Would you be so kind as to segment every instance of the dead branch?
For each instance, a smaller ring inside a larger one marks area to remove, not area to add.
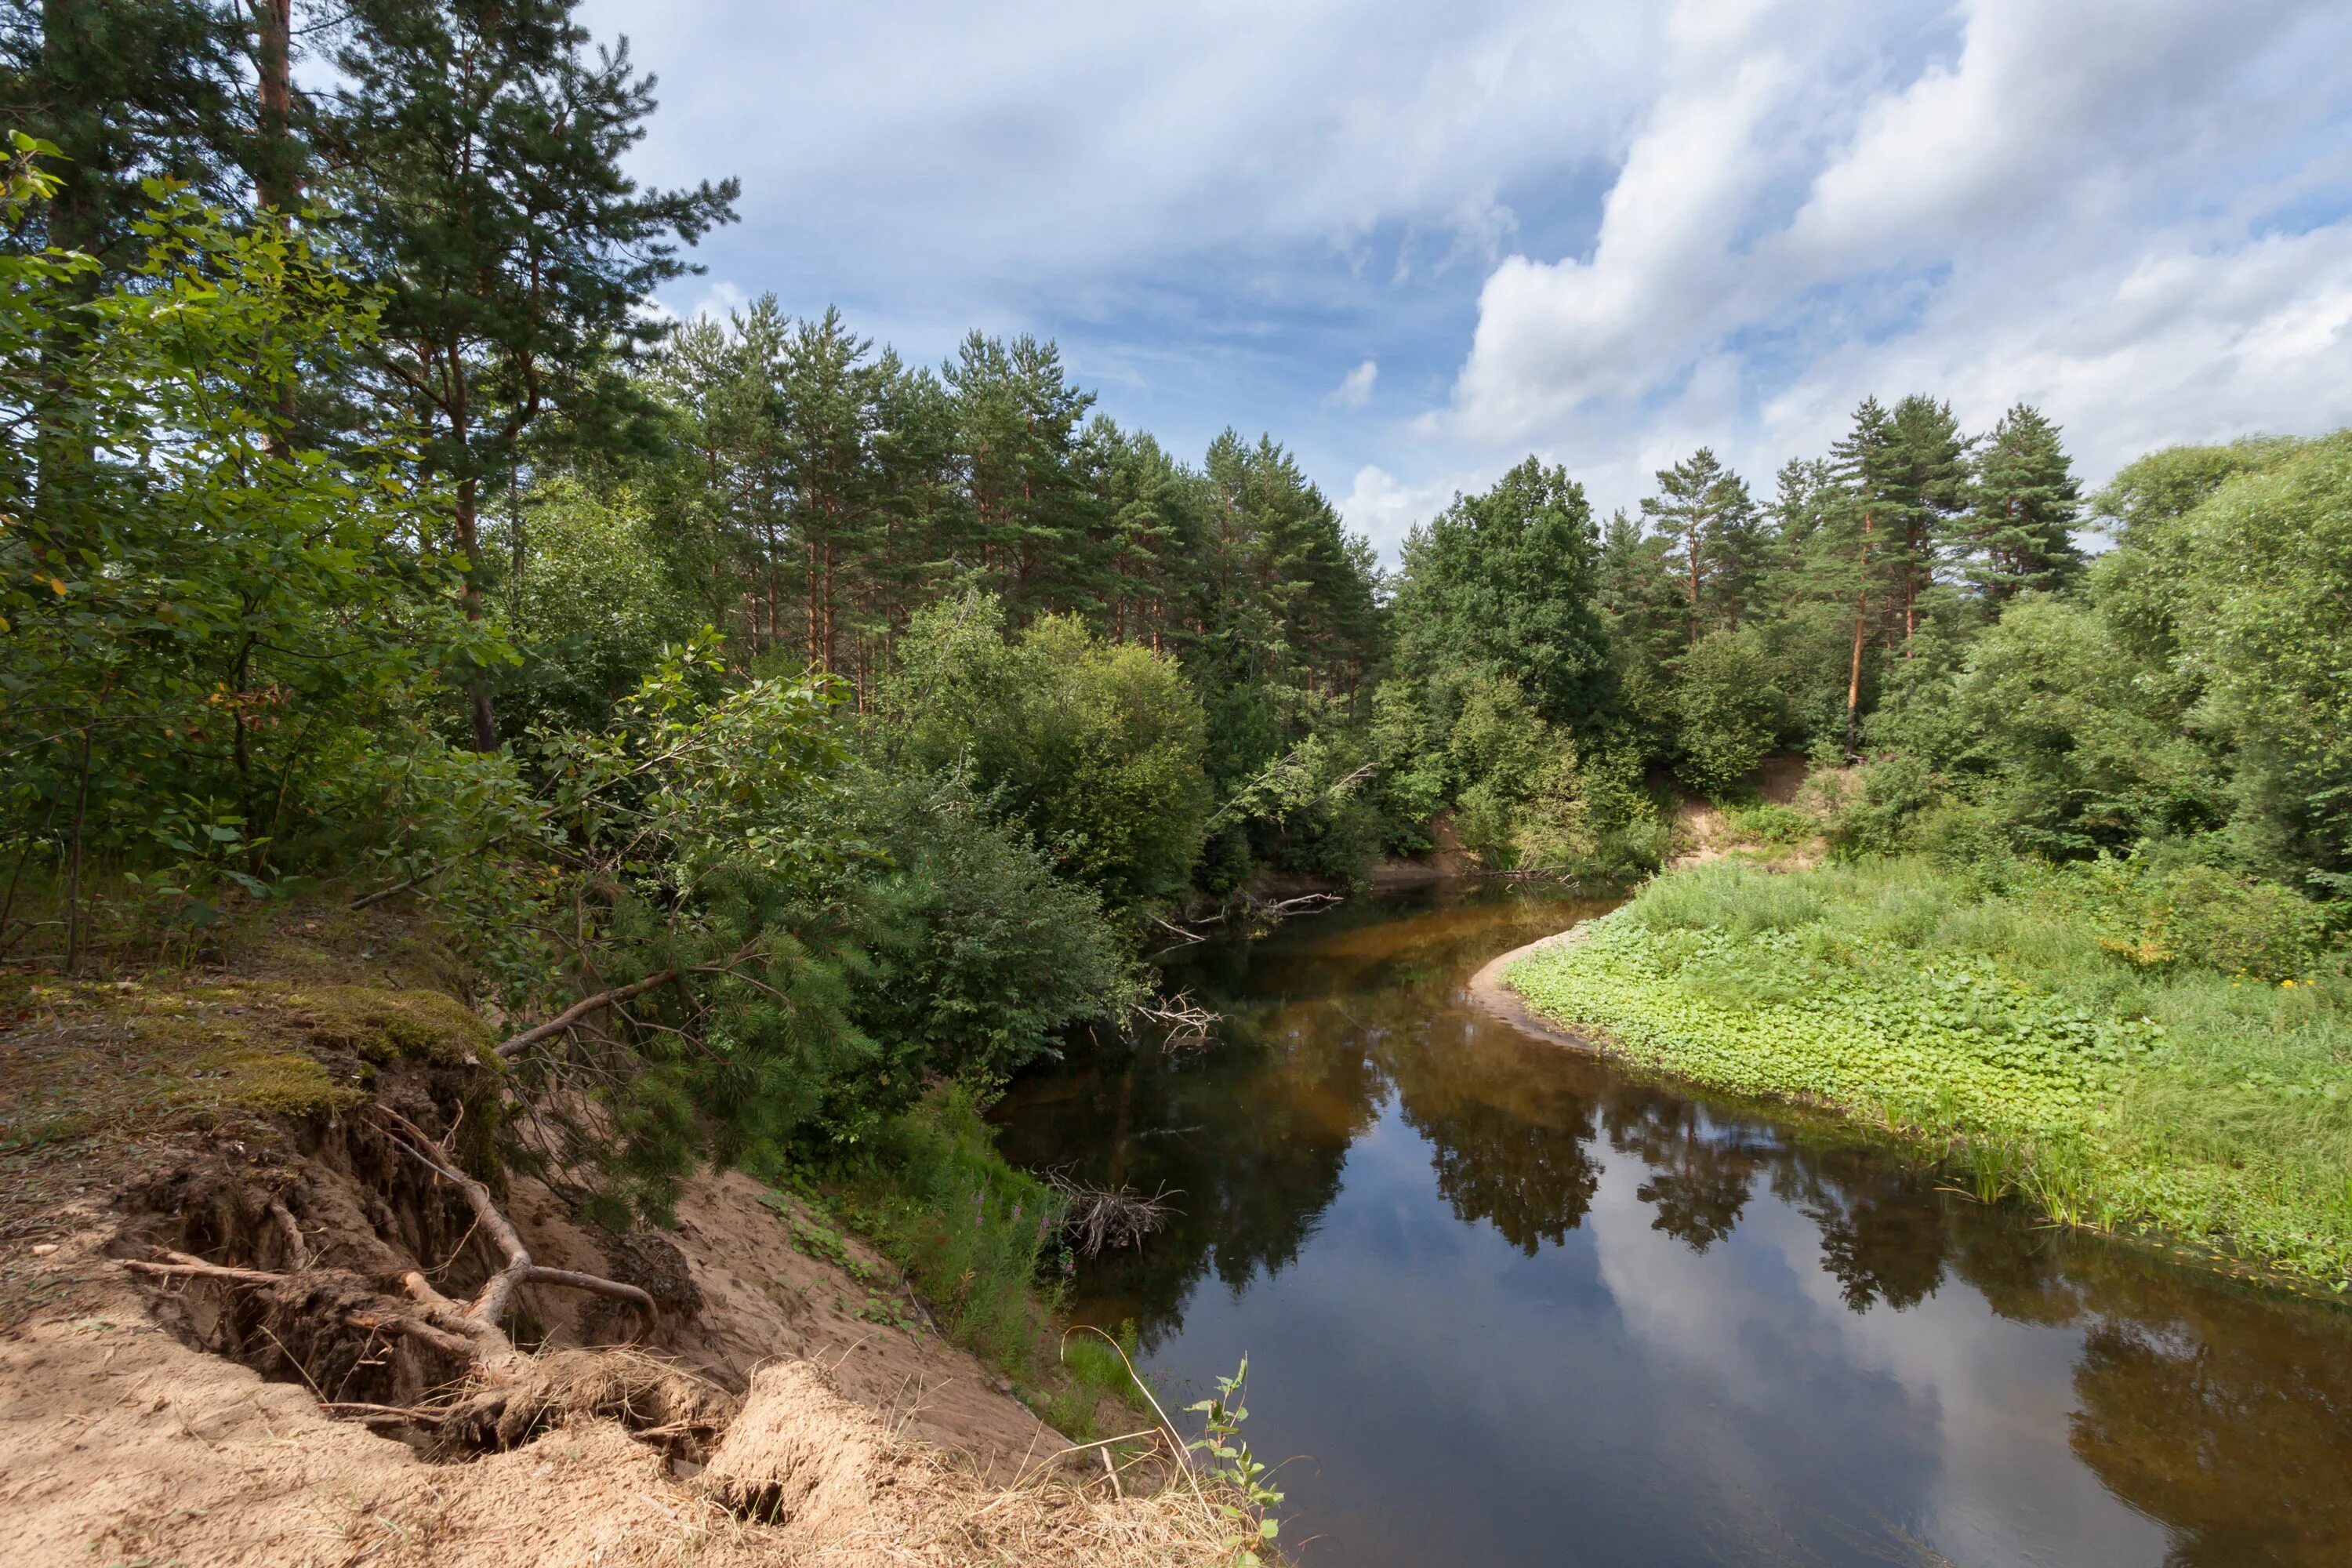
[[[1278,921],[1298,913],[1331,907],[1345,900],[1340,895],[1326,892],[1312,892],[1280,900],[1262,900],[1250,898],[1251,911],[1261,920]]]
[[[1123,1247],[1139,1246],[1144,1237],[1161,1227],[1175,1210],[1166,1200],[1181,1194],[1162,1187],[1148,1199],[1124,1184],[1115,1189],[1087,1185],[1058,1171],[1046,1173],[1047,1185],[1064,1201],[1061,1233],[1082,1257],[1094,1258],[1106,1247]]]
[[[1194,944],[1205,942],[1207,938],[1204,934],[1176,924],[1160,916],[1154,915],[1150,917],[1153,922],[1185,944]]]
[[[275,1288],[289,1282],[289,1275],[218,1265],[184,1254],[159,1248],[157,1259],[124,1259],[121,1266],[129,1271],[166,1278],[203,1278],[257,1288]]]
[[[1181,991],[1171,997],[1150,999],[1130,1004],[1132,1016],[1166,1029],[1162,1048],[1170,1052],[1200,1048],[1210,1043],[1215,1025],[1222,1021],[1222,1016],[1196,1003],[1188,991]]]
[[[626,985],[613,988],[581,1000],[546,1022],[516,1034],[495,1047],[496,1055],[508,1060],[544,1040],[559,1036],[595,1012],[630,1000],[678,978],[678,969],[667,968]]]
[[[625,985],[609,989],[578,1001],[550,1020],[510,1037],[494,1048],[501,1059],[511,1059],[531,1047],[563,1033],[602,1009],[617,1006],[688,974],[734,973],[740,964],[760,951],[756,942],[722,960],[685,967],[668,967]]]

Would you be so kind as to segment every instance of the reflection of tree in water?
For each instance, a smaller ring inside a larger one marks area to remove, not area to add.
[[[2090,1330],[2074,1380],[2080,1405],[2071,1421],[2072,1447],[2116,1495],[2179,1531],[2168,1561],[2183,1568],[2252,1563],[2340,1565],[2352,1560],[2352,1333],[2337,1311],[2303,1312],[2281,1302],[2250,1300],[2206,1283],[2149,1279],[2127,1314],[2105,1318]]]
[[[1641,1159],[1650,1171],[1636,1195],[1657,1210],[1652,1225],[1703,1253],[1734,1230],[1748,1201],[1754,1174],[1772,1142],[1753,1124],[1718,1122],[1695,1102],[1648,1086],[1628,1085],[1609,1099],[1601,1115],[1613,1148]]]
[[[1434,1046],[1414,1035],[1385,1041],[1379,1056],[1399,1092],[1401,1115],[1432,1147],[1438,1192],[1465,1222],[1488,1221],[1512,1245],[1532,1258],[1544,1241],[1559,1246],[1588,1213],[1601,1173],[1587,1147],[1594,1137],[1594,1104],[1587,1073],[1565,1070],[1558,1049],[1485,1021],[1465,1021],[1457,1037],[1450,1019],[1444,1040]]]
[[[1139,1249],[1110,1254],[1087,1264],[1077,1310],[1089,1317],[1135,1318],[1147,1343],[1178,1323],[1183,1300],[1211,1268],[1228,1286],[1240,1287],[1259,1268],[1276,1270],[1291,1262],[1336,1194],[1348,1147],[1373,1118],[1382,1088],[1380,1078],[1335,1016],[1308,1029],[1319,1009],[1290,1009],[1271,1038],[1238,1040],[1190,1061],[1171,1064],[1154,1047],[1114,1044],[1074,1057],[1053,1073],[1018,1084],[1008,1100],[999,1141],[1010,1159],[1031,1169],[1066,1167],[1080,1180],[1152,1192],[1163,1186],[1177,1190],[1169,1224]]]
[[[2167,1563],[2176,1568],[2259,1563],[2315,1567],[2352,1563],[2352,1317],[2334,1306],[2301,1303],[2181,1268],[2156,1252],[2036,1226],[2016,1206],[1955,1203],[1948,1207],[1955,1269],[2004,1319],[2084,1331],[2072,1382],[2078,1406],[2070,1418],[2072,1449],[2116,1496],[2176,1532]]]
[[[1884,1150],[1834,1146],[1798,1149],[1795,1157],[1774,1169],[1774,1192],[1807,1215],[1820,1229],[1824,1268],[1839,1281],[1841,1295],[1849,1308],[1860,1312],[1881,1301],[1898,1311],[1917,1305],[1939,1287],[1951,1246],[1945,1213],[1930,1173],[1904,1170]]]
[[[1394,1086],[1403,1117],[1432,1146],[1439,1192],[1465,1222],[1486,1222],[1530,1255],[1580,1224],[1595,1192],[1595,1127],[1648,1168],[1638,1189],[1658,1228],[1705,1252],[1741,1222],[1761,1167],[1778,1195],[1819,1227],[1823,1264],[1851,1309],[1914,1307],[1939,1288],[1948,1268],[2004,1319],[2083,1335],[2074,1374],[2073,1451],[2117,1497],[2176,1532],[2169,1562],[2186,1568],[2263,1561],[2303,1568],[2352,1560],[2352,1315],[2239,1292],[2129,1247],[2034,1226],[2013,1205],[1977,1205],[1876,1148],[1785,1130],[1802,1116],[1750,1122],[1464,1015],[1450,1000],[1472,960],[1525,936],[1439,912],[1351,928],[1340,919],[1243,951],[1202,955],[1180,979],[1233,1017],[1226,1046],[1171,1063],[1149,1047],[1086,1052],[1017,1086],[1007,1102],[1006,1152],[1033,1169],[1070,1163],[1087,1179],[1184,1188],[1172,1226],[1140,1249],[1087,1267],[1078,1310],[1097,1322],[1133,1314],[1149,1341],[1173,1328],[1188,1294],[1213,1270],[1230,1284],[1288,1266],[1337,1193],[1346,1155]]]
[[[1386,1088],[1380,1043],[1417,1028],[1445,1009],[1463,976],[1485,956],[1560,927],[1590,909],[1549,897],[1520,897],[1461,905],[1444,901],[1411,917],[1369,906],[1295,922],[1262,942],[1214,942],[1177,956],[1167,978],[1226,1016],[1217,1048],[1172,1061],[1150,1047],[1078,1044],[1067,1061],[1015,1083],[997,1118],[1006,1155],[1029,1169],[1068,1168],[1083,1181],[1182,1189],[1169,1226],[1140,1247],[1086,1264],[1073,1310],[1097,1321],[1133,1316],[1148,1343],[1179,1324],[1183,1300],[1211,1269],[1230,1287],[1290,1264],[1337,1194],[1348,1146],[1373,1122]]]

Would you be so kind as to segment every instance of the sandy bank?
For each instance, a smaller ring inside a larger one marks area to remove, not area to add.
[[[1602,1048],[1590,1038],[1562,1029],[1540,1016],[1503,979],[1507,970],[1520,960],[1549,949],[1582,941],[1591,923],[1589,919],[1563,931],[1511,950],[1486,963],[1470,977],[1465,988],[1468,999],[1473,1005],[1522,1031],[1575,1049],[1598,1053]]]

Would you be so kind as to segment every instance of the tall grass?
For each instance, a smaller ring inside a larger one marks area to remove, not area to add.
[[[1051,1302],[1040,1284],[1041,1268],[1056,1244],[1060,1202],[1043,1183],[1009,1164],[996,1150],[971,1092],[950,1084],[934,1091],[910,1110],[887,1123],[873,1143],[827,1173],[839,1215],[906,1271],[950,1336],[1003,1372],[1025,1374],[1049,1329]]]
[[[2352,975],[2305,900],[2196,868],[2172,871],[2126,862],[2073,868],[2008,864],[1958,870],[1914,858],[1777,873],[1717,861],[1663,877],[1579,944],[1549,949],[1515,967],[1508,979],[1547,1016],[1600,1032],[1625,1053],[1740,1092],[1814,1100],[1948,1143],[1982,1193],[2015,1190],[2061,1219],[2121,1229],[2158,1228],[2344,1287],[2352,1278]]]

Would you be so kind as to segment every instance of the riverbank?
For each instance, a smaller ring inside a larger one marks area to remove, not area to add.
[[[514,1109],[489,1026],[445,988],[428,932],[391,909],[348,917],[315,909],[236,938],[206,970],[113,965],[103,981],[11,976],[0,991],[0,1496],[13,1524],[0,1564],[102,1561],[390,1565],[871,1562],[1205,1564],[1225,1561],[1229,1521],[1150,1464],[1112,1478],[1090,1447],[1102,1391],[1013,1340],[1039,1312],[1024,1277],[999,1334],[974,1313],[1015,1289],[971,1277],[927,1289],[951,1258],[914,1226],[879,1226],[875,1247],[842,1223],[894,1197],[875,1173],[844,1168],[826,1190],[780,1191],[740,1172],[702,1171],[685,1179],[669,1226],[616,1234],[595,1226],[560,1178],[488,1135]],[[909,1127],[942,1146],[889,1167],[899,1184],[948,1184],[966,1119],[940,1112]],[[472,1314],[523,1252],[506,1305]],[[966,1184],[957,1237],[986,1230]]]
[[[2281,939],[2246,946],[2239,973],[2180,957],[2179,934],[2132,929],[2134,887],[2088,887],[2074,873],[2033,873],[1996,887],[1912,860],[1771,873],[1727,861],[1664,876],[1618,912],[1491,963],[1472,981],[1474,995],[1550,1034],[1734,1093],[1822,1106],[1936,1149],[1987,1199],[2012,1191],[2055,1219],[2116,1232],[2175,1237],[2340,1292],[2352,1273],[2352,988],[2339,960]],[[2178,926],[2182,896],[2173,889],[2153,905]],[[2291,963],[2303,951],[2302,973],[2263,973],[2259,966]],[[2260,912],[2239,911],[2233,930],[2251,931]]]

